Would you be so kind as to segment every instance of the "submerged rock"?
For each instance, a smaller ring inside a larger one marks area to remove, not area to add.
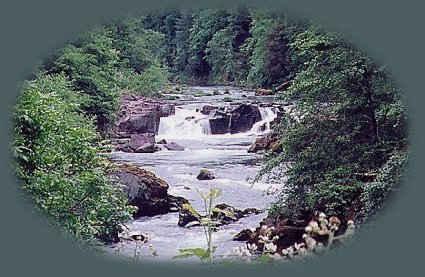
[[[259,95],[263,96],[272,95],[274,94],[274,91],[270,89],[266,89],[260,88],[259,90],[258,88],[255,92],[255,95]]]
[[[215,178],[215,176],[209,171],[205,169],[202,169],[197,176],[197,179],[200,180],[211,180]]]
[[[174,142],[169,142],[171,143],[166,143],[162,145],[167,149],[171,151],[184,151],[185,149],[186,148]]]
[[[163,180],[151,172],[136,166],[128,164],[123,164],[118,166],[112,171],[112,175],[116,177],[119,184],[123,186],[123,190],[128,199],[128,204],[138,207],[138,211],[133,215],[138,216],[150,216],[172,212],[177,212],[183,203],[189,203],[186,199],[179,197],[169,195],[167,192],[169,185]]]

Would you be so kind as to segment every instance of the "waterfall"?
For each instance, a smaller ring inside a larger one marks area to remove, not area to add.
[[[208,117],[193,109],[189,109],[177,108],[175,114],[171,116],[161,118],[158,132],[158,136],[163,137],[175,139],[183,138],[192,139],[201,138],[207,135],[211,134],[211,132]]]
[[[177,108],[175,114],[171,116],[161,118],[158,133],[158,137],[162,138],[177,139],[200,139],[205,138],[205,136],[211,135],[211,130],[208,116],[205,115],[193,109]],[[270,132],[270,124],[277,116],[276,109],[271,107],[258,107],[261,115],[261,120],[255,123],[249,131],[239,135],[261,135]],[[239,134],[230,135],[226,133],[226,136],[234,136]],[[221,135],[213,135],[217,137]]]
[[[270,107],[259,107],[260,114],[262,119],[254,124],[249,132],[250,134],[254,134],[261,135],[270,132],[270,125],[273,120],[277,118],[277,113],[274,108]]]

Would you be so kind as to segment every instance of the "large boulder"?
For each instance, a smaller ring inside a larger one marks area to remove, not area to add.
[[[225,134],[229,132],[230,117],[229,115],[226,115],[222,116],[217,116],[209,119],[211,134]]]
[[[118,132],[122,134],[123,133],[131,134],[144,133],[157,133],[159,127],[159,123],[160,119],[159,113],[153,111],[149,111],[139,114],[135,114],[129,115],[123,118],[119,121],[118,128]]]
[[[151,153],[155,152],[155,143],[154,145],[155,139],[155,134],[153,133],[144,133],[142,134],[132,134],[130,138],[129,147],[132,152],[141,153]]]
[[[163,101],[156,100],[140,96],[137,96],[129,94],[123,94],[120,103],[120,107],[117,118],[115,122],[115,133],[121,136],[125,136],[125,134],[148,133],[152,133],[156,134],[158,131],[160,117],[164,117],[172,115],[175,113],[175,108],[174,104]]]
[[[256,140],[251,146],[248,150],[249,153],[255,153],[261,151],[265,151],[273,149],[277,151],[277,147],[279,143],[279,139],[277,134],[268,134],[257,138]]]
[[[218,134],[235,133],[246,132],[250,130],[254,124],[262,119],[262,117],[259,109],[256,105],[248,104],[238,104],[240,105],[221,107],[217,108],[210,106],[204,106],[201,112],[208,115],[209,122],[210,124],[211,134]]]
[[[138,207],[138,211],[133,215],[138,216],[150,216],[178,211],[178,210],[182,203],[187,203],[188,201],[184,198],[168,195],[167,191],[169,186],[166,182],[151,172],[136,166],[128,164],[116,165],[116,167],[112,173],[116,178],[118,183],[121,184],[124,192],[127,196],[128,200],[128,204]]]
[[[231,134],[249,131],[255,123],[261,120],[262,118],[259,108],[257,106],[248,104],[242,104],[231,112],[231,118],[229,128]]]
[[[220,110],[214,110],[210,112],[209,117],[209,122],[210,126],[211,134],[224,134],[229,133],[229,128],[230,124],[231,116],[230,114]]]
[[[113,144],[117,150],[127,152],[151,153],[156,151],[157,149],[154,144],[154,137],[158,132],[160,122],[160,118],[172,115],[175,113],[175,108],[174,104],[162,101],[150,99],[145,97],[132,95],[127,93],[122,95],[119,110],[112,133],[112,137],[115,138]],[[125,141],[119,139],[129,139]]]

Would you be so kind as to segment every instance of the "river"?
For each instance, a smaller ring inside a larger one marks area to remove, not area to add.
[[[254,125],[251,130],[245,133],[217,135],[211,135],[206,116],[197,111],[207,104],[217,106],[257,102],[264,103],[277,101],[271,96],[256,97],[254,92],[232,87],[191,87],[190,91],[198,91],[197,97],[188,92],[183,95],[177,100],[173,100],[176,104],[176,113],[172,116],[161,118],[158,134],[155,141],[164,139],[168,142],[175,142],[185,147],[185,151],[172,151],[164,150],[153,153],[126,153],[116,152],[111,154],[114,161],[135,164],[153,172],[169,184],[169,194],[183,197],[189,200],[192,206],[199,211],[203,211],[203,200],[198,194],[195,188],[205,192],[212,187],[222,189],[223,193],[214,204],[225,203],[242,210],[248,208],[266,209],[274,198],[265,192],[269,189],[279,188],[282,184],[272,184],[264,182],[259,182],[252,185],[246,179],[255,176],[262,167],[262,155],[250,153],[246,151],[259,135],[269,132],[269,123],[276,118],[276,109],[269,107],[259,107],[263,119]],[[149,242],[140,249],[140,261],[200,261],[195,258],[174,260],[171,258],[179,253],[179,249],[200,247],[206,249],[206,242],[202,227],[183,228],[178,226],[178,212],[150,217],[142,217],[125,224],[133,231],[140,231],[148,236]],[[242,242],[232,241],[233,236],[245,228],[254,229],[267,214],[264,210],[261,214],[245,217],[232,224],[220,226],[213,236],[213,240],[218,249],[214,254],[216,259],[220,259],[231,253],[233,248],[246,244]],[[134,257],[135,242],[125,241],[107,247],[109,252],[114,253],[120,257]],[[196,176],[201,169],[207,169],[215,175],[216,179],[205,181],[197,180]],[[223,92],[226,88],[230,91],[230,95],[213,95],[213,91],[217,90]],[[154,257],[148,245],[153,245],[158,255]],[[225,102],[223,97],[231,97],[233,102]],[[199,91],[203,92],[204,96],[199,96]]]

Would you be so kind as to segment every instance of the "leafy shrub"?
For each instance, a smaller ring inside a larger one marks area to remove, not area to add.
[[[140,95],[158,97],[160,91],[165,89],[169,84],[168,80],[169,76],[168,71],[159,65],[153,64],[139,74],[133,74],[130,76],[128,88],[133,91]]]
[[[54,224],[58,224],[61,228],[79,240],[93,243],[95,238],[100,238],[106,240],[112,239],[119,229],[119,223],[131,218],[132,208],[126,205],[126,200],[120,188],[112,185],[107,173],[109,162],[99,154],[98,144],[99,138],[93,123],[78,112],[81,102],[67,102],[71,97],[76,97],[77,93],[73,91],[71,83],[62,75],[43,76],[36,81],[26,83],[18,100],[15,113],[15,128],[13,144],[16,161],[16,169],[22,189],[26,192],[38,209],[52,218]]]
[[[406,174],[406,169],[408,162],[408,153],[404,152],[394,154],[382,167],[375,181],[373,182],[366,183],[364,187],[361,199],[362,205],[362,209],[360,213],[360,221],[366,221],[377,215],[378,211],[384,206],[387,201],[394,193],[400,189],[400,183]]]

